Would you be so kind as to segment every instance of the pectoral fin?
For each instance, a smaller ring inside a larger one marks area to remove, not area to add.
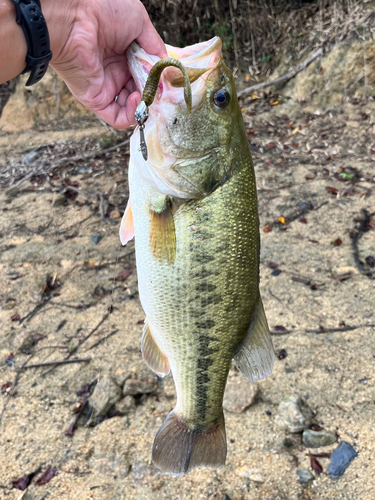
[[[150,246],[153,256],[157,259],[161,261],[167,260],[168,263],[173,263],[176,255],[176,239],[174,221],[170,201],[167,199],[165,205],[161,211],[153,210],[153,207],[150,208],[151,219],[150,238]]]
[[[261,298],[259,297],[251,322],[247,335],[234,358],[235,363],[239,371],[243,374],[245,378],[251,382],[267,377],[272,372],[275,356],[270,333]]]
[[[141,349],[144,360],[151,370],[153,370],[158,376],[163,377],[169,373],[170,369],[168,358],[164,355],[158,346],[152,334],[148,320],[146,318],[145,324],[143,330],[141,345]]]
[[[126,209],[121,222],[120,229],[120,238],[122,245],[124,245],[133,238],[135,234],[133,216],[130,202],[129,198]]]

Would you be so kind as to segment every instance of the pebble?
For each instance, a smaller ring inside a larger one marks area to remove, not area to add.
[[[112,210],[110,213],[110,218],[113,219],[117,219],[121,217],[121,216],[120,212],[116,210]]]
[[[297,473],[299,477],[298,482],[301,484],[305,484],[315,479],[314,475],[310,473],[311,472],[306,469],[297,469]]]
[[[114,409],[115,412],[119,412],[123,414],[127,414],[133,411],[136,407],[135,400],[133,396],[127,395],[129,396],[126,396],[115,404]]]
[[[14,346],[15,350],[24,353],[29,353],[34,343],[33,335],[34,334],[24,330],[18,334],[14,340]]]
[[[96,445],[94,450],[88,453],[88,458],[92,457],[91,459],[93,464],[97,471],[106,476],[112,477],[115,476],[122,479],[129,475],[130,469],[130,464],[128,459],[126,450],[120,445],[112,440],[108,440],[105,442],[101,442]]]
[[[279,412],[275,418],[275,423],[282,429],[292,433],[298,433],[308,428],[311,424],[313,413],[307,404],[301,397],[292,396],[286,401],[279,404]]]
[[[253,482],[261,484],[265,482],[265,481],[263,477],[257,470],[253,469],[249,469],[245,466],[243,466],[236,469],[236,471],[237,475],[248,478]]]
[[[121,387],[123,387],[125,382],[128,378],[131,378],[131,374],[127,371],[123,370],[117,370],[114,376],[114,380],[117,385]]]
[[[255,402],[258,392],[258,386],[249,382],[238,372],[231,372],[228,378],[224,396],[223,405],[224,409],[230,412],[237,413],[241,413]]]
[[[336,435],[329,431],[323,429],[320,431],[315,431],[308,429],[303,432],[303,445],[309,448],[316,448],[330,445],[336,442]]]
[[[26,165],[30,165],[36,161],[41,155],[42,154],[41,151],[38,151],[34,150],[30,152],[27,155],[23,157],[22,162]]]
[[[156,490],[159,489],[162,484],[158,483],[158,477],[160,477],[160,472],[155,466],[139,460],[136,460],[131,467],[131,475],[133,480],[133,484],[137,486],[137,487],[148,484],[153,484],[153,490],[155,485]],[[139,497],[133,497],[142,500],[146,497],[140,495]],[[148,498],[158,498],[155,494]],[[120,498],[125,498],[124,496]],[[125,497],[128,498],[128,496]]]
[[[91,241],[92,239],[93,243],[97,244],[99,243],[101,239],[101,235],[93,235],[95,236],[91,236]]]
[[[347,441],[342,441],[338,447],[332,452],[331,457],[331,462],[328,467],[327,471],[331,479],[335,479],[343,475],[346,469],[350,463],[354,458],[358,456],[357,452]]]
[[[93,418],[105,416],[113,405],[121,399],[122,393],[121,388],[117,386],[113,380],[108,376],[103,376],[98,382],[95,387],[94,391],[89,400],[90,405],[93,407]]]
[[[134,396],[144,394],[149,394],[155,392],[157,388],[157,383],[155,379],[149,378],[145,378],[141,379],[126,379],[123,389],[123,395],[125,396],[129,395]]]

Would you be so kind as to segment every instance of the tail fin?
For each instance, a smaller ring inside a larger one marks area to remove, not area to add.
[[[152,453],[152,458],[154,463],[162,472],[176,476],[183,475],[195,467],[200,466],[204,466],[219,467],[224,465],[227,451],[224,415],[222,414],[216,422],[207,427],[197,426],[194,428],[190,428],[172,411],[167,417],[158,432],[155,438]]]

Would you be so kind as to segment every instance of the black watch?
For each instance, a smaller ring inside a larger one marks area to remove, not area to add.
[[[50,49],[50,44],[49,35],[46,22],[42,13],[41,8],[40,0],[13,0],[16,10],[16,21],[22,28],[27,42],[28,50],[26,58],[26,67],[21,74],[31,72],[25,86],[30,86],[40,81],[46,73],[49,63],[52,57],[52,53]]]

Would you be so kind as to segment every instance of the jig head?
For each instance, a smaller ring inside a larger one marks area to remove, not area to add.
[[[135,113],[135,118],[139,126],[140,134],[140,149],[145,162],[148,158],[148,152],[144,133],[145,123],[148,118],[148,112],[149,106],[153,103],[158,87],[161,74],[164,69],[171,66],[175,67],[181,70],[183,74],[185,83],[184,88],[184,96],[189,114],[192,110],[192,96],[190,83],[188,74],[184,65],[176,59],[171,57],[167,57],[159,60],[151,69],[144,89],[141,103],[138,106]]]

